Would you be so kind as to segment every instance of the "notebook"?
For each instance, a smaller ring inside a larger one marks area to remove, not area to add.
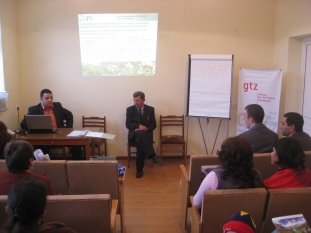
[[[50,115],[25,115],[26,119],[28,128],[28,133],[53,133],[57,130],[55,129],[53,129],[52,118]]]

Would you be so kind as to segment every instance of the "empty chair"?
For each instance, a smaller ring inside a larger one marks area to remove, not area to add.
[[[106,134],[106,116],[102,117],[86,117],[82,116],[82,127],[85,128],[90,128],[95,127],[100,129],[98,130]],[[107,156],[107,150],[106,139],[100,138],[94,138],[91,140],[94,140],[94,146],[97,150],[97,154],[100,156],[103,155]],[[102,150],[101,146],[104,145],[104,147]]]
[[[202,205],[201,214],[200,214],[198,209],[192,203],[191,214],[191,233],[210,233],[223,232],[223,226],[229,219],[233,214],[239,211],[244,211],[250,214],[252,217],[256,226],[255,232],[259,233],[261,229],[261,226],[265,211],[265,206],[267,195],[267,191],[263,188],[252,188],[248,189],[235,189],[213,190],[206,190],[204,193]],[[193,196],[190,196],[191,202],[193,201]]]
[[[165,116],[160,115],[160,149],[161,167],[162,165],[162,157],[164,153],[179,153],[183,156],[184,162],[185,164],[186,162],[186,144],[184,136],[184,115],[180,116],[173,115]],[[180,133],[181,134],[176,134],[176,129],[178,132],[178,128]],[[173,132],[173,134],[168,134],[168,132]]]

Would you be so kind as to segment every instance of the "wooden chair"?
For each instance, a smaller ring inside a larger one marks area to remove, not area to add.
[[[267,203],[265,220],[261,232],[272,232],[275,228],[273,224],[271,219],[275,217],[279,217],[284,216],[298,214],[303,214],[307,222],[310,224],[311,220],[311,187],[306,188],[298,188],[276,189],[268,189],[269,194],[269,198]]]
[[[161,161],[160,163],[162,167],[162,157],[164,153],[175,153],[173,152],[181,153],[183,157],[184,161],[185,164],[186,162],[186,144],[184,136],[184,115],[180,116],[171,115],[167,116],[164,116],[160,115],[160,155]],[[173,135],[168,135],[166,130],[164,134],[164,126],[166,129],[171,126],[171,128],[168,129],[172,129],[172,127],[177,127],[181,128],[181,135],[171,134]]]
[[[200,214],[197,208],[193,204],[193,195],[190,198],[192,204],[191,213],[191,233],[214,233],[223,231],[223,226],[229,219],[233,214],[239,211],[244,211],[250,214],[255,223],[256,227],[255,233],[260,233],[262,223],[265,211],[265,206],[267,195],[267,191],[263,188],[252,188],[248,189],[236,189],[214,190],[208,190],[204,191],[204,195]]]
[[[60,194],[65,195],[63,194],[68,194],[68,188],[67,167],[67,161],[65,160],[51,160],[49,161],[34,161],[34,165],[32,173],[34,174],[38,174],[45,175],[51,179],[51,184],[56,195]]]
[[[91,194],[89,195],[57,195],[47,196],[46,214],[43,220],[44,223],[53,222],[60,222],[64,223],[69,227],[80,233],[99,232],[103,232],[116,233],[116,213],[118,202],[118,200],[111,199],[109,194]],[[0,213],[1,225],[8,216],[5,210],[7,195],[3,196],[0,196]]]
[[[128,168],[130,168],[130,164],[132,156],[132,155],[136,155],[137,151],[136,153],[136,144],[134,143],[127,143],[127,147],[128,161]],[[153,168],[153,162],[151,158],[150,160],[151,162],[150,167]],[[135,151],[132,151],[133,148],[135,148]]]
[[[69,188],[69,192],[71,195],[76,194],[110,194],[111,198],[118,200],[118,207],[116,212],[120,214],[121,232],[124,233],[125,231],[124,214],[124,189],[123,184],[120,184],[119,179],[118,166],[118,162],[115,160],[89,160],[85,161],[67,161],[67,169]]]
[[[106,116],[102,117],[86,117],[82,116],[82,127],[85,128],[90,128],[94,127],[98,128],[99,127],[101,132],[106,133]],[[97,150],[97,154],[100,156],[103,155],[107,156],[107,146],[106,139],[100,138],[94,138],[91,140],[94,140],[94,145]],[[104,150],[101,150],[101,146],[104,145]]]

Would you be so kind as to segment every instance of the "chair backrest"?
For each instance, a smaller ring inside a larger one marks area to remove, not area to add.
[[[191,196],[195,195],[201,184],[202,180],[201,166],[206,165],[221,165],[221,163],[219,160],[217,155],[208,155],[206,156],[194,155],[190,157],[189,177],[190,186],[189,189],[189,195]]]
[[[82,116],[82,126],[83,128],[87,128],[98,127],[102,129],[99,131],[106,133],[106,116],[102,117],[86,117]]]
[[[168,133],[164,132],[163,131],[163,127],[171,126],[174,127],[180,127],[182,128],[181,132],[181,136],[179,133],[180,136],[184,137],[184,115],[180,116],[172,115],[164,116],[160,115],[160,137]],[[175,132],[177,131],[172,131]]]
[[[49,161],[34,161],[34,168],[32,172],[34,174],[41,174],[45,175],[51,179],[51,184],[55,194],[68,194],[68,184],[67,179],[68,181],[67,174],[67,167],[66,165],[67,161],[65,160],[51,160]]]
[[[118,165],[117,161],[109,160],[90,160],[88,161],[67,161],[67,169],[69,186],[69,190],[70,194],[110,194],[112,199],[118,199],[119,195]]]
[[[263,180],[270,177],[276,172],[278,171],[278,170],[277,166],[271,164],[271,157],[270,153],[257,153],[259,154],[254,154],[253,159],[254,168],[261,172]]]
[[[290,215],[299,214],[303,214],[306,220],[310,226],[311,220],[311,187],[306,188],[298,188],[276,189],[268,189],[269,194],[268,205],[267,203],[266,214],[264,224],[264,232],[272,232],[275,228],[273,224],[271,219],[275,217],[280,217]]]
[[[4,159],[0,159],[0,170],[5,169],[7,169],[6,162]]]
[[[233,214],[239,211],[244,211],[250,214],[253,219],[256,226],[256,233],[260,232],[261,225],[263,220],[267,195],[267,191],[263,188],[254,188],[250,189],[238,189],[216,190],[207,190],[204,192],[203,203],[203,207],[201,211],[202,233],[209,233],[222,232],[222,228],[224,224],[228,221]]]
[[[51,222],[60,222],[64,223],[69,227],[80,233],[99,232],[112,232],[111,228],[116,226],[113,226],[112,221],[113,216],[111,213],[113,207],[116,211],[116,204],[112,205],[111,200],[109,194],[93,194],[89,195],[58,195],[48,196],[46,208],[46,215],[44,219],[44,223]],[[0,217],[1,221],[0,223],[1,225],[6,218],[7,220],[7,214],[5,210],[7,195],[3,196],[0,196]]]
[[[5,208],[7,204],[7,197],[9,196],[5,195],[0,195],[0,226],[2,226],[2,225],[6,219],[7,219],[8,215],[6,212]]]
[[[46,215],[43,222],[52,222],[56,221],[65,223],[69,227],[80,233],[99,232],[111,232],[111,200],[109,194],[93,194],[89,195],[62,195],[48,196],[48,199],[46,209]]]

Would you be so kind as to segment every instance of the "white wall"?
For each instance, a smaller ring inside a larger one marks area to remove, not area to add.
[[[274,51],[274,62],[275,66],[280,67],[283,71],[283,83],[280,114],[281,119],[285,112],[293,111],[301,113],[301,95],[302,81],[301,70],[302,48],[302,39],[311,36],[311,0],[305,0],[294,1],[288,0],[278,0],[276,3],[275,26]]]
[[[0,0],[0,15],[1,19],[2,39],[4,67],[4,78],[6,90],[9,94],[8,105],[8,110],[0,113],[0,120],[4,122],[10,128],[15,130],[18,125],[18,116],[16,108],[19,104],[20,91],[19,78],[19,66],[18,53],[17,32],[16,9],[16,0]]]
[[[53,91],[55,101],[59,101],[74,114],[76,128],[81,127],[81,115],[92,116],[106,115],[108,124],[108,133],[117,134],[116,138],[108,143],[108,151],[110,155],[126,156],[127,131],[125,124],[125,110],[127,106],[132,105],[132,93],[138,90],[144,91],[146,95],[146,103],[155,107],[157,120],[159,115],[178,114],[185,114],[187,101],[188,54],[234,54],[233,105],[237,105],[238,71],[240,67],[253,68],[282,68],[287,64],[282,52],[285,44],[274,49],[274,44],[279,42],[278,38],[281,33],[276,27],[287,27],[286,21],[281,15],[284,10],[283,1],[259,0],[201,0],[193,1],[183,0],[161,1],[129,0],[124,1],[98,0],[83,1],[61,0],[46,1],[38,0],[18,0],[16,13],[18,28],[17,32],[18,40],[20,87],[12,80],[11,86],[17,86],[20,95],[18,96],[22,114],[26,114],[28,106],[39,103],[39,91],[44,88],[49,88]],[[82,77],[79,51],[78,20],[77,15],[83,13],[127,13],[130,12],[159,12],[157,62],[156,75],[151,77]],[[189,118],[189,125],[188,154],[205,154],[205,149],[197,118]],[[211,119],[210,124],[206,126],[205,119],[201,119],[203,130],[209,153],[212,149],[219,123],[219,119]],[[227,135],[227,121],[224,119],[214,153]],[[236,115],[236,108],[233,107],[229,130],[229,136],[235,135]],[[302,0],[299,8],[290,16],[295,18],[308,2]],[[159,129],[155,129],[154,136],[156,143],[154,148],[158,149]],[[301,21],[305,24],[310,23],[309,18],[302,17]],[[6,118],[14,117],[14,112],[6,112],[11,116]],[[295,20],[293,27],[301,22]],[[6,40],[6,44],[13,43]],[[286,6],[289,1],[284,1]]]

